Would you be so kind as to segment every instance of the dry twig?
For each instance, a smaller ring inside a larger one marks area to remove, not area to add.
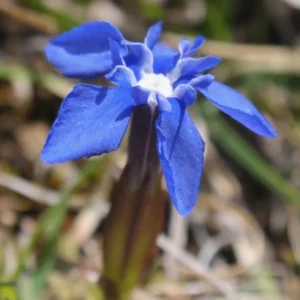
[[[60,193],[36,185],[31,182],[16,176],[10,175],[0,171],[0,186],[11,190],[38,203],[41,204],[51,206],[56,205],[60,197]],[[70,204],[74,208],[78,208],[83,206],[82,199],[81,197],[73,196]]]
[[[171,214],[170,223],[169,228],[170,226],[169,234],[170,238],[174,244],[178,249],[182,249],[185,247],[187,240],[187,220],[178,214],[174,207],[172,207]],[[176,258],[170,253],[166,252],[164,263],[166,271],[167,277],[172,280],[178,280],[179,273],[178,266],[178,262]]]
[[[26,9],[11,2],[13,1],[9,0],[1,0],[0,5],[0,12],[1,12],[16,20],[21,23],[26,24],[42,32],[44,32],[48,34],[55,34],[58,32],[58,28],[55,22],[40,14],[28,9]]]
[[[251,72],[277,73],[282,74],[293,74],[300,75],[300,50],[296,48],[292,48],[283,46],[277,46],[255,45],[223,42],[208,40],[199,53],[206,55],[214,55],[230,61],[233,63],[234,71],[238,73]],[[179,41],[183,37],[177,34],[167,33],[163,37],[165,42],[166,42],[176,48]]]
[[[213,286],[224,295],[228,297],[232,294],[232,287],[226,283],[219,280],[210,274],[206,268],[195,258],[191,255],[185,251],[178,248],[173,243],[166,235],[160,234],[157,239],[157,243],[158,247],[165,251],[169,253],[184,265],[200,275],[209,283]]]

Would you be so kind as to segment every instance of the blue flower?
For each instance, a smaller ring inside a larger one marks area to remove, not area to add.
[[[203,170],[204,143],[188,113],[186,108],[196,100],[196,91],[200,92],[223,112],[258,134],[265,137],[276,137],[276,132],[270,124],[256,108],[240,93],[215,80],[214,76],[204,73],[219,64],[221,58],[210,56],[191,58],[206,40],[200,35],[192,42],[186,38],[179,42],[178,51],[158,42],[162,28],[162,22],[157,23],[150,28],[143,43],[127,41],[115,26],[106,22],[89,22],[62,34],[52,40],[46,47],[46,57],[65,76],[75,78],[93,78],[104,75],[116,87],[104,87],[87,84],[78,84],[63,101],[56,120],[53,125],[42,152],[42,160],[48,163],[60,163],[71,160],[98,155],[116,150],[119,146],[127,129],[134,108],[138,105],[145,104],[149,105],[149,109],[156,109],[160,112],[155,122],[157,138],[157,150],[166,183],[173,203],[181,215],[187,215],[196,204]]]

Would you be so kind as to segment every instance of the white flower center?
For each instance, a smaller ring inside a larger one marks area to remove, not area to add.
[[[148,90],[158,92],[164,96],[165,97],[169,97],[172,95],[173,91],[172,85],[170,81],[167,77],[162,74],[147,73],[149,74],[144,74],[137,84],[137,85],[142,87]]]

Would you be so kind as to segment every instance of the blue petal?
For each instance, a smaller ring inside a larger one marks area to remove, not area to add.
[[[116,66],[111,72],[106,75],[105,76],[107,80],[111,82],[120,87],[126,87],[128,88],[136,85],[137,83],[135,76],[132,70],[124,66],[118,65],[120,66]]]
[[[196,37],[192,45],[189,39],[182,39],[179,43],[179,49],[182,58],[194,55],[203,45],[205,42],[205,38],[202,36],[200,35]]]
[[[41,155],[42,160],[47,163],[60,163],[71,160],[98,155],[112,151],[118,148],[126,131],[133,108],[133,102],[130,95],[130,89],[100,87],[87,84],[78,84],[62,103],[58,116],[52,127],[47,139]]]
[[[187,38],[184,38],[179,41],[178,49],[181,55],[181,57],[183,57],[185,53],[186,53],[190,46],[191,45],[191,41]]]
[[[124,38],[118,29],[108,22],[90,22],[74,28],[56,37],[47,45],[45,50],[48,60],[62,73],[67,77],[80,78],[94,78],[103,74],[110,70],[112,65],[109,38],[119,43]]]
[[[175,89],[172,96],[177,99],[178,99],[184,103],[186,105],[190,105],[194,103],[196,99],[197,94],[196,91],[191,85],[187,84],[179,84]]]
[[[109,39],[110,48],[111,52],[112,65],[115,66],[120,65],[124,65],[124,61],[122,57],[120,45],[115,41],[111,39]]]
[[[179,65],[180,73],[180,77],[184,77],[195,76],[198,74],[211,69],[212,68],[218,65],[221,61],[222,60],[218,57],[212,56],[205,56],[207,57],[197,58],[186,58],[181,61]]]
[[[160,112],[169,112],[169,114],[172,110],[172,107],[168,99],[166,98],[162,95],[158,93],[155,94],[157,95],[156,98],[158,105],[158,107]]]
[[[148,89],[143,88],[139,86],[136,86],[131,89],[131,91],[133,100],[136,106],[138,105],[147,104],[148,104],[148,99],[151,93]]]
[[[139,86],[136,86],[131,89],[132,97],[136,106],[146,104],[150,106],[151,107],[153,107],[153,104],[158,106],[159,111],[166,111],[170,112],[171,110],[171,106],[167,98],[166,98],[162,95],[154,91],[150,91],[146,89]]]
[[[147,104],[152,108],[150,109],[156,109],[157,105],[160,112],[164,111],[169,112],[173,111],[170,103],[167,98],[164,97],[164,96],[157,92],[153,91],[151,91],[148,96],[147,100]]]
[[[179,78],[181,79],[176,80],[177,76],[172,76],[173,74],[169,77],[171,82],[173,82],[172,85],[173,89],[174,89],[178,86],[182,84],[189,84],[194,77],[194,76]]]
[[[155,73],[160,74],[165,74],[171,71],[176,65],[180,57],[180,53],[176,50],[162,43],[157,43],[153,49],[154,64],[153,68]]]
[[[242,124],[246,127],[259,135],[266,137],[276,137],[277,133],[272,126],[267,120],[257,109],[252,103],[241,94],[230,87],[216,81],[215,81],[206,88],[199,88],[199,91],[206,97],[216,106],[222,111],[227,114],[234,119]]]
[[[163,22],[161,21],[157,23],[150,27],[147,33],[147,35],[145,39],[145,43],[149,49],[152,49],[158,41],[160,37],[162,30]]]
[[[172,113],[165,112],[161,112],[156,122],[157,134],[157,148],[163,172],[172,201],[178,212],[182,215],[187,215],[197,202],[203,168],[204,159],[203,155],[204,151],[204,143],[188,114],[184,105],[175,99],[169,99],[172,106]]]
[[[215,78],[216,77],[210,74],[205,74],[207,75],[201,75],[191,80],[189,83],[192,87],[197,88],[207,88],[214,80]]]
[[[129,51],[128,55],[125,56],[124,59],[126,66],[130,68],[134,73],[138,81],[141,77],[143,72],[153,73],[153,57],[152,53],[145,44],[136,42],[124,41],[123,40],[123,44],[127,46]]]

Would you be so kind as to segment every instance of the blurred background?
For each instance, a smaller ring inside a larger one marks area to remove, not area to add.
[[[98,19],[112,22],[131,40],[142,40],[149,25],[159,20],[164,20],[164,41],[175,47],[181,37],[202,34],[209,40],[199,53],[221,56],[224,62],[212,72],[217,78],[243,92],[264,112],[280,133],[277,139],[269,140],[258,137],[216,111],[205,99],[200,98],[190,111],[207,145],[205,172],[198,204],[189,218],[181,219],[170,207],[166,215],[165,230],[157,239],[158,254],[150,270],[133,294],[132,299],[224,299],[231,293],[230,299],[300,299],[300,57],[300,0],[39,0],[0,0],[0,299],[34,299],[42,293],[41,299],[104,299],[97,283],[103,269],[101,247],[103,226],[109,207],[107,199],[113,183],[117,180],[126,161],[126,141],[119,151],[103,157],[51,166],[43,164],[39,157],[45,139],[63,98],[77,82],[61,77],[44,58],[43,49],[51,37],[85,21]]]

